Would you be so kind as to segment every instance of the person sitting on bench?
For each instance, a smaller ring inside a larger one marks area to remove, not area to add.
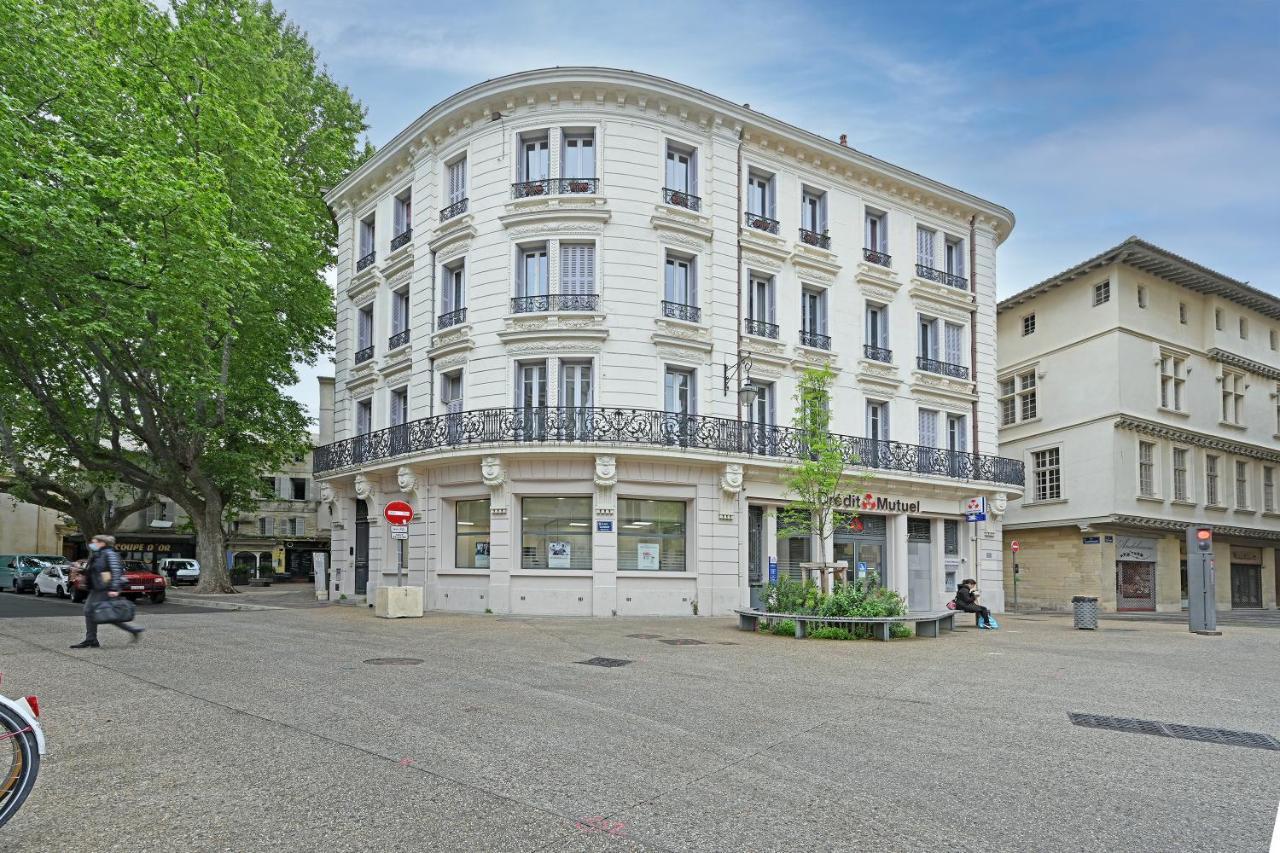
[[[956,608],[963,611],[978,614],[978,628],[994,628],[989,609],[978,603],[976,589],[977,583],[976,579],[967,579],[962,581],[957,590],[955,600]]]

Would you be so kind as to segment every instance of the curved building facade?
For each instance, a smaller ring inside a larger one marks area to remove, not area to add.
[[[562,67],[513,75],[468,88],[429,110],[326,196],[339,226],[334,443],[316,450],[314,468],[333,519],[331,596],[359,600],[381,584],[420,584],[430,609],[563,615],[724,614],[747,603],[772,571],[799,575],[801,563],[830,558],[876,573],[919,610],[942,607],[958,575],[988,578],[987,603],[1000,606],[999,507],[1022,491],[1022,465],[996,454],[995,334],[996,250],[1014,222],[1004,208],[690,87],[634,72]],[[834,370],[832,418],[852,468],[871,475],[858,494],[843,496],[833,539],[778,538],[776,512],[788,502],[780,477],[795,460],[792,402],[799,371],[819,364]],[[393,531],[381,514],[388,500],[407,500],[416,512],[406,531]],[[966,524],[962,506],[973,496],[991,499],[987,521]]]

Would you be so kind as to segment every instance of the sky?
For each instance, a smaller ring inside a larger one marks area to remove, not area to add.
[[[835,140],[843,132],[857,149],[1012,209],[1018,224],[998,253],[998,293],[1007,297],[1134,235],[1280,296],[1276,235],[1280,235],[1280,1],[1234,0],[1209,5],[1178,0],[1089,2],[961,0],[939,3],[712,2],[651,0],[642,3],[580,2],[576,0],[450,3],[358,0],[276,0],[290,18],[306,31],[331,75],[367,106],[368,138],[380,147],[432,105],[477,82],[523,70],[561,65],[597,65],[642,71],[694,86]],[[306,368],[293,392],[315,413],[315,375],[333,375],[330,362]]]

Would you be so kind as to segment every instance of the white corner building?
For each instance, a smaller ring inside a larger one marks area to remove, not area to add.
[[[1006,545],[1019,542],[1018,606],[1067,610],[1074,595],[1096,596],[1103,610],[1179,611],[1187,602],[1185,530],[1190,526],[1212,526],[1218,609],[1276,608],[1280,573],[1280,299],[1132,236],[1118,245],[999,303],[1001,452],[1025,462],[1028,478],[1025,496],[1010,504],[1004,530]],[[1006,571],[1006,593],[1012,599],[1015,575]]]
[[[466,89],[431,108],[325,196],[339,225],[334,442],[315,451],[315,472],[333,520],[331,598],[363,602],[380,585],[421,585],[428,609],[556,615],[722,615],[749,604],[772,570],[799,576],[801,563],[835,559],[875,573],[919,611],[942,608],[958,577],[979,576],[989,605],[1002,608],[999,509],[1022,492],[1022,463],[997,457],[996,251],[1013,226],[1013,214],[996,205],[691,87],[643,74],[599,68],[559,68],[510,75]],[[824,364],[835,370],[832,417],[854,470],[871,472],[864,490],[842,497],[835,536],[825,542],[777,536],[777,510],[788,502],[780,477],[798,450],[791,424],[796,378],[804,368]],[[390,500],[408,501],[416,513],[405,531],[393,531],[382,512]],[[990,498],[987,520],[966,524],[962,507],[972,497]]]

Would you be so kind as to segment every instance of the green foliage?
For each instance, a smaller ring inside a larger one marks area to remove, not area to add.
[[[782,574],[777,585],[765,585],[762,598],[764,608],[767,612],[832,617],[885,617],[906,615],[906,606],[900,594],[879,585],[873,578],[836,584],[831,594],[824,594],[811,580],[795,581]]]
[[[794,637],[796,624],[793,620],[788,619],[776,622],[769,626],[767,630],[776,635]]]
[[[850,640],[854,639],[853,633],[844,628],[829,626],[822,626],[810,630],[807,635],[810,639],[831,640]]]
[[[892,623],[889,627],[889,633],[892,638],[908,638],[912,636],[913,632],[909,626],[901,623]]]
[[[763,595],[764,609],[770,612],[790,614],[813,614],[822,596],[821,591],[812,580],[797,581],[782,573],[779,577],[778,583],[765,585]]]

